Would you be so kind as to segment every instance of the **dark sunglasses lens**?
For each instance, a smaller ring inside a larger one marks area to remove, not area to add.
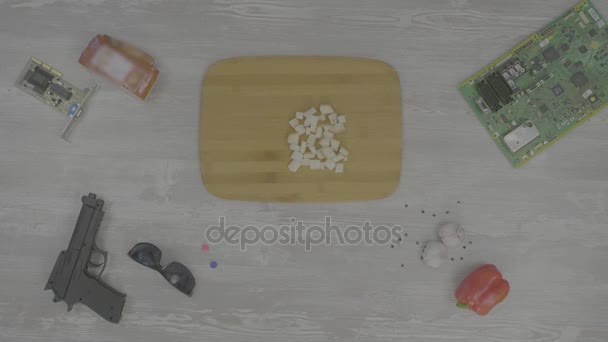
[[[135,261],[143,265],[156,269],[160,268],[160,264],[162,253],[159,248],[149,243],[138,243],[128,253],[131,258]]]
[[[194,277],[188,268],[182,264],[178,262],[172,262],[163,268],[161,272],[168,282],[172,284],[176,288],[183,293],[189,296],[191,296],[195,283]]]

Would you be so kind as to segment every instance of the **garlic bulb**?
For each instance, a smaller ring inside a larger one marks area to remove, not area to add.
[[[464,239],[464,230],[461,225],[456,224],[452,223],[448,223],[441,226],[439,230],[439,236],[441,240],[446,246],[451,247],[456,246],[461,243]]]
[[[437,241],[433,241],[426,244],[423,251],[422,259],[425,264],[430,267],[434,268],[438,268],[444,260],[447,258],[448,252],[447,246],[441,242]]]

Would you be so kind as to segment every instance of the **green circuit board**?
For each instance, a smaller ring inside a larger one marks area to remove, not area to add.
[[[75,121],[81,114],[90,95],[95,91],[95,87],[81,90],[69,82],[62,78],[62,73],[35,57],[31,57],[24,69],[15,83],[15,86],[23,90],[51,107],[64,114],[68,117],[68,121],[64,129],[61,133],[61,137],[66,140],[71,129]]]
[[[528,38],[460,85],[459,89],[479,119],[514,167],[519,167],[577,126],[598,112],[608,104],[608,26],[590,1],[583,0],[559,18]]]

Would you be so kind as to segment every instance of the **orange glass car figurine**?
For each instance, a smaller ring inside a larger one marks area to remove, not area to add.
[[[96,35],[89,43],[82,53],[79,59],[80,64],[121,86],[124,90],[142,100],[147,98],[155,83],[158,77],[159,72],[153,65],[154,59],[146,53],[131,45],[112,38],[107,35]]]

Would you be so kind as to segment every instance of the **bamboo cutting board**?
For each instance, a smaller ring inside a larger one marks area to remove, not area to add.
[[[200,140],[201,171],[204,183],[210,193],[221,198],[235,200],[294,202],[327,202],[381,199],[393,193],[399,182],[402,152],[402,120],[400,82],[395,70],[388,64],[370,59],[335,57],[241,57],[219,61],[209,67],[204,78],[201,97]],[[296,111],[305,111],[321,104],[330,104],[337,113],[347,117],[346,131],[336,137],[350,152],[343,174],[337,174],[328,170],[313,170],[303,167],[295,174],[287,169],[291,152],[287,143],[287,135],[294,131],[288,123],[295,115]]]

